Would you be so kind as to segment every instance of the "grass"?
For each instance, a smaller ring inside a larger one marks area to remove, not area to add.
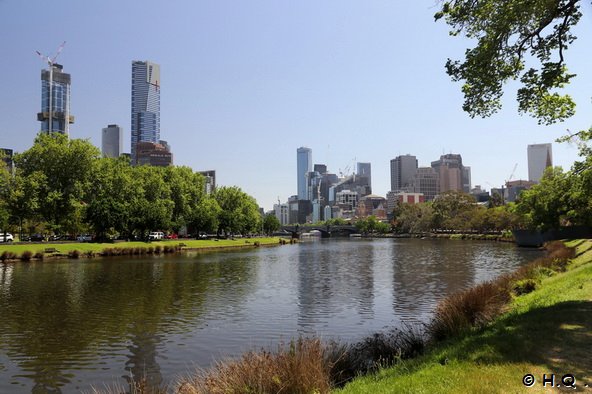
[[[470,392],[514,393],[527,391],[538,392],[549,391],[541,382],[543,375],[554,373],[559,377],[567,373],[573,374],[577,380],[576,384],[582,391],[586,382],[592,387],[592,359],[590,352],[592,335],[592,240],[571,241],[568,246],[576,247],[576,255],[566,267],[558,261],[557,255],[566,254],[561,249],[551,250],[550,258],[522,271],[521,279],[510,278],[514,281],[536,278],[540,283],[535,290],[519,296],[514,294],[504,313],[489,324],[472,329],[459,331],[457,335],[437,344],[426,354],[353,381],[338,393],[447,393]],[[532,373],[537,381],[533,387],[528,388],[523,385],[522,379],[526,373]]]
[[[169,253],[179,249],[190,250],[206,250],[222,248],[243,247],[253,247],[261,245],[275,245],[280,244],[280,239],[276,237],[264,237],[266,238],[246,239],[196,240],[172,240],[148,242],[90,243],[42,243],[4,244],[0,245],[0,259],[5,256],[4,260],[19,258],[24,253],[38,259],[40,255],[68,255],[76,258],[81,257],[91,257],[97,255],[131,255]],[[56,249],[57,252],[45,253],[45,249]]]

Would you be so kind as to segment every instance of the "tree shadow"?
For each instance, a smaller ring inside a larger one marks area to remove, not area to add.
[[[567,301],[547,307],[536,308],[524,314],[509,316],[482,331],[479,335],[472,335],[466,338],[459,347],[455,347],[449,355],[461,359],[470,359],[477,363],[495,363],[522,362],[545,365],[549,368],[549,373],[562,374],[572,374],[580,381],[592,383],[592,357],[590,353],[592,342],[592,301]],[[484,353],[478,349],[488,349]]]

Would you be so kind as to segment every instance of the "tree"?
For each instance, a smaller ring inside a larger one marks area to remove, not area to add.
[[[419,233],[431,231],[434,214],[431,204],[425,203],[413,204],[405,203],[401,203],[396,210],[397,214],[393,221],[394,227],[397,232],[404,233]]]
[[[433,227],[440,229],[453,229],[462,230],[466,229],[467,224],[473,210],[476,209],[474,196],[458,191],[448,191],[437,196],[432,204],[434,215]]]
[[[559,167],[546,169],[540,183],[521,193],[516,208],[518,212],[524,215],[527,227],[542,230],[556,229],[565,224],[586,224],[581,222],[590,219],[580,214],[581,207],[574,205],[573,192],[573,182],[575,178],[566,173]],[[589,203],[583,208],[589,207]],[[589,202],[589,195],[587,199]]]
[[[488,117],[500,109],[504,82],[520,78],[522,86],[516,93],[520,112],[532,114],[542,124],[549,124],[566,119],[575,113],[575,104],[569,95],[560,95],[557,90],[564,87],[576,75],[568,73],[565,60],[565,51],[576,38],[570,31],[581,19],[580,0],[525,0],[521,1],[491,0],[476,1],[470,0],[452,0],[444,2],[440,11],[435,14],[436,21],[442,18],[452,27],[450,34],[454,36],[462,34],[477,41],[475,48],[466,49],[464,61],[447,60],[446,70],[453,80],[465,82],[462,88],[465,98],[463,109],[472,116]],[[526,69],[526,60],[536,60],[539,66]]]
[[[100,156],[100,151],[88,141],[77,139],[70,139],[65,135],[58,133],[49,134],[41,132],[36,138],[32,147],[21,154],[16,154],[14,160],[21,176],[26,178],[35,177],[38,181],[44,178],[44,182],[37,182],[39,203],[35,212],[56,231],[63,230],[74,232],[82,225],[81,220],[87,194],[92,188],[91,179],[94,172],[94,166]]]
[[[201,199],[193,208],[188,219],[187,225],[190,232],[195,233],[203,232],[210,233],[217,232],[219,225],[219,217],[221,213],[221,209],[215,198],[208,196]]]
[[[268,214],[264,216],[263,225],[263,229],[265,233],[269,235],[276,231],[280,229],[281,225],[280,222],[274,214]]]
[[[260,228],[261,215],[259,213],[258,206],[254,198],[245,193],[239,187],[219,187],[214,194],[214,197],[218,203],[221,209],[219,217],[219,233],[223,232],[227,234],[240,233],[248,233],[256,230]]]

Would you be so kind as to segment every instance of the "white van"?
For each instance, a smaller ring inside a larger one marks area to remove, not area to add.
[[[9,233],[5,233],[1,231],[0,232],[0,242],[4,242],[6,240],[7,243],[13,242],[14,240],[13,235]]]

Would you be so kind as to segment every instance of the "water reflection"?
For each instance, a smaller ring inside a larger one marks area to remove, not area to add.
[[[355,340],[376,331],[411,320],[425,320],[438,299],[444,295],[514,268],[535,255],[505,244],[415,240],[321,240],[309,243],[237,252],[128,258],[0,264],[0,392],[77,392],[108,383],[144,378],[151,384],[159,385],[196,366],[206,367],[222,356],[235,355],[258,346],[268,347],[301,334],[311,334]]]

